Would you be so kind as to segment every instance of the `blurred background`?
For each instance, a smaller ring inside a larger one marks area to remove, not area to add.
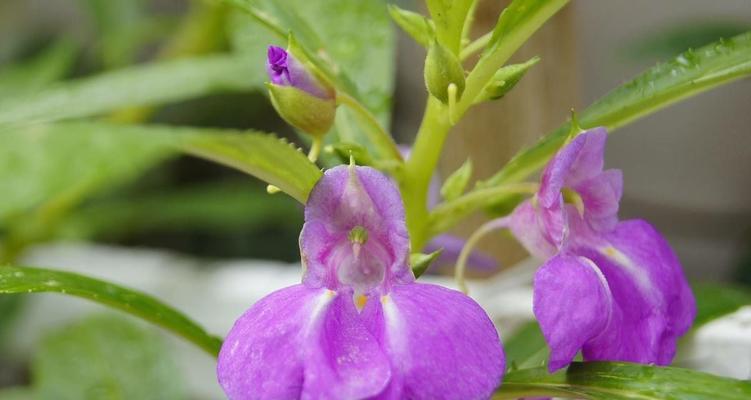
[[[302,207],[284,195],[267,195],[262,182],[216,164],[183,156],[153,155],[103,139],[83,143],[68,138],[40,139],[31,128],[24,140],[0,131],[0,210],[1,262],[69,269],[123,283],[164,299],[220,335],[228,330],[234,318],[264,293],[299,279],[297,238],[302,222]],[[194,95],[123,106],[95,117],[117,123],[139,123],[264,130],[304,144],[277,116],[260,87],[242,83],[245,71],[257,70],[263,62],[263,49],[272,39],[245,16],[213,2],[177,0],[1,0],[0,7],[0,118],[9,111],[24,113],[12,103],[71,81],[155,63],[244,52],[231,78],[237,85],[221,82]],[[682,51],[751,30],[751,4],[746,0],[597,1],[576,0],[548,23],[512,60],[523,61],[538,54],[542,59],[509,96],[473,109],[449,138],[438,174],[445,177],[470,157],[475,165],[474,179],[486,179],[518,151],[567,120],[570,108],[581,109],[639,72]],[[748,78],[703,94],[625,127],[609,140],[606,166],[624,170],[625,187],[621,218],[646,218],[668,237],[692,280],[751,284],[751,82]],[[38,295],[38,299],[0,297],[0,399],[48,398],[222,398],[213,378],[213,360],[183,343],[84,301],[53,295]],[[419,123],[425,99],[422,72],[424,50],[405,35],[385,33],[374,39],[395,43],[378,62],[378,76],[393,76],[394,95],[376,106],[393,110],[390,124],[398,142],[409,144]],[[494,279],[510,276],[519,261],[519,276],[528,276],[524,251],[509,239],[494,237],[482,241],[481,249],[497,259],[504,272],[477,287],[478,301],[490,308],[499,301]],[[505,1],[481,1],[476,24],[477,35],[492,28]],[[714,366],[716,372],[751,378],[751,346],[746,338],[741,367]],[[490,310],[497,319],[530,314],[527,304]],[[487,217],[478,214],[452,232],[465,237]],[[123,367],[103,376],[93,359]],[[509,291],[505,302],[524,302],[529,293]],[[400,1],[402,7],[419,11],[422,2]],[[307,0],[307,10],[316,10],[316,0]],[[201,74],[189,76],[193,82],[201,82]]]

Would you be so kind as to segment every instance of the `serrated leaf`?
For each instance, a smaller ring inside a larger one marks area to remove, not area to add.
[[[428,254],[418,253],[414,253],[410,255],[410,265],[413,272],[415,278],[419,278],[440,255],[443,251],[442,248]]]
[[[433,22],[424,16],[418,13],[403,9],[393,4],[389,4],[388,9],[393,21],[399,26],[418,43],[427,48],[435,37],[435,27]]]
[[[131,67],[86,78],[65,82],[33,94],[3,100],[0,104],[0,132],[6,125],[25,125],[97,115],[130,106],[162,104],[213,93],[232,91],[241,91],[259,88],[260,83],[250,77],[263,74],[263,63],[250,63],[243,57],[222,55],[170,61]]]
[[[146,294],[104,281],[69,272],[28,267],[2,266],[0,270],[0,294],[14,294],[48,292],[54,292],[83,298],[115,308],[148,321],[186,339],[214,356],[218,354],[221,343],[220,339],[209,334],[201,327],[184,315],[169,306]]]
[[[322,172],[296,149],[269,134],[220,129],[176,127],[152,125],[123,125],[98,122],[65,122],[0,132],[0,188],[5,194],[0,206],[0,218],[27,211],[56,198],[64,199],[67,205],[73,205],[90,194],[121,184],[140,175],[145,170],[166,159],[183,151],[225,164],[251,174],[279,187],[300,201],[304,201]]]
[[[91,317],[46,334],[41,340],[32,363],[34,398],[42,400],[114,399],[182,399],[185,395],[181,386],[180,372],[159,335],[120,317],[109,315]]]
[[[685,369],[624,363],[590,362],[586,363],[574,362],[568,368],[553,374],[549,374],[546,367],[513,371],[506,375],[500,388],[492,398],[497,400],[536,397],[556,397],[601,400],[742,400],[751,398],[751,382],[732,379]]]
[[[311,163],[303,153],[290,144],[282,142],[279,138],[272,135],[253,133],[241,134],[191,135],[183,140],[181,147],[189,154],[210,160],[243,171],[259,178],[277,187],[303,204],[306,202],[308,195],[322,174],[315,164]]]
[[[441,195],[445,201],[449,201],[459,197],[463,193],[467,186],[472,175],[473,169],[472,163],[470,159],[467,159],[464,163],[445,180],[440,190]]]
[[[695,50],[688,50],[666,63],[661,63],[641,74],[629,82],[613,90],[578,114],[580,125],[584,128],[603,126],[611,131],[681,100],[750,75],[751,71],[751,31],[727,40],[721,40]],[[534,146],[519,153],[498,173],[483,183],[482,186],[491,186],[503,183],[522,180],[543,166],[565,141],[569,131],[569,122],[543,138]]]

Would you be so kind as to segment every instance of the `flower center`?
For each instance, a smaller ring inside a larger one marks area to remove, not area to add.
[[[341,285],[352,287],[356,294],[365,294],[383,282],[387,265],[389,258],[388,253],[382,244],[377,240],[369,237],[368,230],[360,224],[350,229],[346,239],[341,241],[334,253],[337,277]]]
[[[362,245],[366,243],[368,239],[368,233],[366,229],[359,225],[351,229],[348,235],[349,240],[353,244],[358,244]]]

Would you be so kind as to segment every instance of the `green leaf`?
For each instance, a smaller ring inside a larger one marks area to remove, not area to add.
[[[42,339],[32,363],[32,369],[35,398],[40,400],[117,399],[183,399],[185,395],[181,387],[180,372],[163,343],[162,338],[155,332],[143,328],[123,318],[109,315],[91,317],[46,334]]]
[[[540,366],[545,364],[549,353],[547,345],[540,329],[539,324],[535,321],[530,321],[525,324],[516,330],[510,338],[504,341],[504,347],[506,355],[506,361],[511,370],[515,370],[521,368],[528,368]]]
[[[78,123],[65,123],[54,125],[34,125],[23,128],[0,131],[0,190],[5,194],[0,202],[0,225],[7,229],[0,250],[0,262],[11,263],[30,244],[49,239],[54,228],[66,214],[91,195],[123,184],[137,177],[144,171],[178,152],[170,136],[156,133],[152,135],[126,126]]]
[[[569,0],[514,0],[502,13],[494,30],[492,36],[479,61],[467,78],[465,94],[457,106],[458,110],[458,116],[462,115],[474,102],[499,68],[511,57],[516,50],[522,46],[537,29],[565,5]]]
[[[425,47],[429,46],[435,37],[435,27],[433,22],[421,14],[402,9],[395,5],[389,3],[388,8],[389,13],[396,24],[398,25],[418,43]]]
[[[578,114],[580,125],[585,128],[604,126],[611,131],[681,100],[730,82],[740,79],[751,74],[751,31],[727,40],[721,40],[695,50],[688,50],[666,63],[659,64],[612,91]],[[533,147],[519,153],[499,172],[480,185],[489,186],[522,180],[543,166],[563,144],[569,132],[568,122],[545,137]]]
[[[0,268],[0,294],[36,293],[41,292],[55,292],[83,298],[115,308],[155,324],[191,342],[215,357],[218,353],[221,343],[221,339],[210,335],[201,327],[179,312],[149,295],[104,281],[68,272],[28,267],[19,267],[5,266]]]
[[[697,48],[713,42],[720,38],[726,38],[736,36],[749,30],[749,24],[730,19],[722,21],[714,18],[703,21],[687,21],[668,26],[661,26],[658,31],[650,30],[629,41],[619,53],[627,55],[627,60],[649,61],[671,57],[689,48]]]
[[[693,290],[696,300],[697,310],[697,314],[692,328],[695,329],[713,320],[734,312],[740,308],[746,306],[751,305],[751,290],[747,287],[702,283],[693,286]]]
[[[4,388],[0,389],[0,400],[36,400],[35,394],[31,387],[22,387],[12,387]]]
[[[554,374],[549,374],[546,367],[513,371],[506,375],[500,388],[492,399],[515,399],[525,397],[557,397],[600,400],[624,400],[628,399],[653,400],[740,400],[751,398],[751,382],[721,377],[686,369],[650,366],[637,364],[596,362],[586,363],[574,362],[566,369]]]
[[[451,51],[455,56],[459,55],[465,22],[474,0],[426,0],[427,6],[435,24],[436,35],[439,42]]]
[[[419,278],[440,255],[443,250],[442,248],[428,254],[418,253],[414,253],[410,255],[410,265],[413,272],[415,278]]]
[[[260,84],[249,77],[262,75],[263,63],[253,63],[242,57],[234,56],[207,56],[202,58],[184,59],[132,67],[87,78],[67,82],[33,94],[5,100],[0,103],[0,131],[3,125],[24,125],[97,115],[130,106],[162,104],[213,93],[232,91],[242,91],[258,88]]]
[[[183,141],[182,147],[187,153],[229,166],[257,177],[277,187],[303,204],[306,202],[308,195],[322,174],[315,164],[311,163],[303,153],[292,144],[287,143],[272,135],[249,133],[240,135],[234,134],[194,135]]]
[[[77,46],[71,41],[66,39],[59,39],[31,59],[5,68],[0,71],[0,100],[35,92],[67,75],[72,67],[78,52]]]
[[[0,204],[0,217],[5,218],[12,214],[30,210],[47,202],[47,206],[59,209],[74,205],[90,194],[125,182],[138,176],[149,167],[183,151],[228,165],[249,173],[279,187],[300,201],[304,201],[321,173],[303,154],[273,136],[266,134],[230,130],[199,128],[183,128],[153,125],[123,125],[98,122],[66,122],[47,125],[36,125],[17,130],[0,132],[0,190],[5,194]],[[61,199],[51,205],[50,199]]]
[[[467,159],[464,163],[445,180],[440,190],[441,195],[445,201],[449,201],[458,198],[463,193],[467,186],[472,175],[473,169],[471,160]]]

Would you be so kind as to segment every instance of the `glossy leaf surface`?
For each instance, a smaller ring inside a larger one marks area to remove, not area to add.
[[[178,311],[149,295],[111,283],[73,273],[55,270],[26,267],[17,267],[5,266],[0,268],[0,294],[13,294],[47,292],[54,292],[83,298],[118,309],[153,323],[191,342],[214,356],[218,353],[221,343],[220,339],[207,333],[203,328]]]
[[[630,399],[653,400],[741,400],[751,398],[751,382],[731,379],[685,369],[622,363],[610,363],[600,362],[586,363],[574,362],[568,368],[552,375],[548,373],[546,367],[514,371],[507,374],[501,387],[493,399],[515,399],[525,397],[556,397],[599,400],[623,400]]]

